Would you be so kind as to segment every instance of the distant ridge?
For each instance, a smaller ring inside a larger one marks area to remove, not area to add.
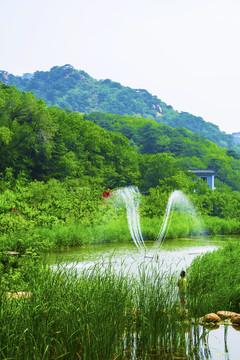
[[[186,112],[179,112],[173,109],[173,107],[163,102],[156,96],[150,94],[147,90],[141,89],[133,89],[122,85],[109,79],[101,80],[96,80],[82,70],[77,70],[72,66],[68,64],[62,66],[54,66],[48,71],[36,71],[34,74],[26,73],[21,76],[15,76],[5,71],[0,71],[0,81],[7,85],[14,85],[22,91],[30,91],[34,92],[36,97],[44,100],[50,106],[56,106],[71,111],[75,111],[87,114],[93,111],[122,115],[129,115],[137,117],[142,117],[169,125],[174,128],[181,126],[216,143],[219,146],[234,150],[240,152],[240,148],[238,139],[239,135],[231,135],[221,131],[218,126],[206,121],[199,117]]]
[[[239,145],[240,143],[240,132],[237,132],[232,134],[235,144]]]

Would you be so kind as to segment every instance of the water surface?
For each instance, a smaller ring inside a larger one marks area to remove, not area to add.
[[[196,256],[212,251],[225,244],[230,240],[234,240],[237,238],[231,237],[215,236],[217,237],[197,237],[169,240],[165,240],[158,249],[155,249],[156,242],[146,242],[146,251],[142,251],[137,248],[133,242],[129,243],[116,243],[89,245],[71,248],[48,253],[46,257],[48,263],[52,265],[59,263],[69,266],[76,266],[79,270],[91,267],[97,263],[101,262],[103,267],[108,266],[110,261],[114,268],[124,267],[133,274],[137,272],[140,265],[144,264],[146,267],[156,262],[161,264],[161,267],[166,270],[179,271],[188,267]]]

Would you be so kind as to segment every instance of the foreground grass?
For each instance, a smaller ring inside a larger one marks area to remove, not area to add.
[[[95,359],[99,358],[104,359],[112,358],[114,353],[117,339],[124,333],[124,315],[128,300],[126,283],[121,276],[115,276],[109,272],[101,273],[95,269],[89,274],[85,273],[78,277],[74,270],[68,271],[59,269],[53,272],[49,267],[33,266],[27,282],[28,291],[32,294],[29,298],[13,299],[6,298],[3,286],[1,300],[1,349],[0,358],[5,359],[56,359],[60,358],[73,359]]]
[[[150,269],[141,264],[137,276],[126,275],[125,266],[116,272],[111,263],[104,269],[100,263],[90,269],[77,273],[74,266],[70,269],[58,267],[54,269],[42,264],[34,253],[29,253],[20,258],[17,270],[1,275],[0,302],[0,358],[21,360],[44,359],[100,359],[104,360],[123,359],[172,359],[178,356],[185,358],[204,359],[201,353],[201,341],[197,324],[197,318],[207,313],[222,310],[240,311],[239,265],[240,245],[236,243],[214,252],[198,257],[187,270],[188,278],[188,289],[187,306],[189,313],[186,318],[184,310],[180,309],[177,293],[177,274],[162,271],[161,261],[153,263]],[[22,295],[16,298],[12,292],[21,291],[27,292],[27,296]],[[190,320],[196,318],[196,326],[192,326]]]
[[[122,271],[115,273],[110,265],[105,271],[98,264],[89,271],[84,271],[79,274],[73,268],[69,270],[60,268],[53,270],[47,266],[37,264],[29,258],[20,275],[24,278],[21,289],[28,292],[27,298],[23,295],[19,298],[15,298],[9,291],[10,284],[5,282],[6,278],[2,277],[0,304],[0,359],[87,359],[150,359],[153,354],[155,359],[171,359],[174,353],[181,351],[185,331],[180,322],[181,318],[178,301],[176,297],[176,279],[174,275],[166,274],[156,270],[149,273],[140,267],[138,278],[124,275]]]

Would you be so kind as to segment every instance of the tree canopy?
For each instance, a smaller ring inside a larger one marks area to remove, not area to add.
[[[86,114],[97,110],[104,113],[126,115],[145,118],[169,125],[174,128],[181,126],[216,143],[219,146],[240,152],[240,146],[236,144],[233,136],[224,132],[220,131],[219,127],[211,123],[204,121],[201,117],[185,112],[179,112],[173,109],[172,105],[167,105],[156,96],[143,89],[133,89],[129,87],[123,86],[119,83],[109,79],[101,80],[97,80],[93,78],[84,71],[74,69],[70,64],[62,66],[54,66],[48,71],[37,71],[33,74],[25,74],[22,76],[15,76],[5,71],[0,71],[0,81],[8,85],[14,85],[22,91],[32,91],[38,99],[43,99],[50,106],[56,106],[69,111],[75,111]]]

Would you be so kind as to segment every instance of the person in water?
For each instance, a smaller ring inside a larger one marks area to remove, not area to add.
[[[187,286],[186,273],[183,269],[183,271],[181,271],[179,281],[178,279],[178,284],[179,294],[181,306],[184,306],[186,302],[186,294]]]

